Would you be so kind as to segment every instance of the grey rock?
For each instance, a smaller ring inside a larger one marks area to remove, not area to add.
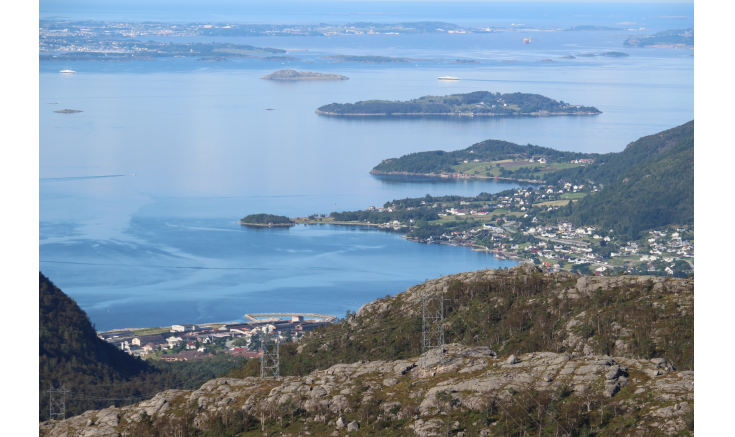
[[[620,391],[620,386],[617,384],[610,384],[605,387],[605,388],[603,392],[604,395],[608,397],[612,397]]]
[[[605,376],[606,380],[612,380],[624,375],[623,371],[621,370],[619,366],[611,366],[609,371],[607,372]]]
[[[520,362],[520,358],[519,360],[515,355],[511,355],[506,361],[507,364],[515,364]]]
[[[351,422],[347,425],[347,430],[350,432],[359,430],[359,424],[355,421]]]
[[[383,385],[389,387],[397,385],[399,381],[397,380],[399,379],[392,378],[388,378],[384,380],[383,381]]]
[[[339,429],[347,427],[348,423],[343,417],[339,417],[336,422],[335,426]]]

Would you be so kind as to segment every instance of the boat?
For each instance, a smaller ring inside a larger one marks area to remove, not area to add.
[[[64,73],[68,74],[75,73],[77,72],[70,69],[64,69],[66,70],[61,70],[60,73]]]
[[[447,76],[441,76],[443,77],[438,77],[439,80],[461,80],[457,77]]]

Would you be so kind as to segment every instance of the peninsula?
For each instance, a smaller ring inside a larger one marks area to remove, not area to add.
[[[397,158],[386,159],[372,169],[369,173],[378,175],[383,174],[413,175],[458,178],[498,178],[540,183],[551,173],[592,163],[601,155],[594,153],[567,152],[545,147],[530,145],[522,145],[500,140],[487,140],[463,149],[450,152],[438,151],[416,152]]]
[[[322,106],[316,110],[316,114],[329,115],[372,116],[377,115],[466,115],[470,116],[481,115],[489,116],[514,115],[594,115],[602,113],[597,108],[579,105],[574,105],[536,94],[516,93],[496,93],[485,91],[477,91],[469,93],[444,96],[426,96],[408,101],[371,100],[345,104],[335,103]]]
[[[350,78],[337,74],[322,73],[307,71],[297,71],[289,69],[284,70],[279,70],[263,77],[260,79],[271,80],[347,80]]]

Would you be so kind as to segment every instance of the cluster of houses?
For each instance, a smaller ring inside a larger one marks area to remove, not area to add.
[[[161,359],[165,361],[185,361],[213,356],[208,345],[224,338],[225,345],[222,352],[249,357],[259,357],[259,351],[252,350],[253,340],[263,334],[269,334],[271,339],[277,342],[296,341],[306,333],[331,322],[322,319],[304,320],[302,316],[294,316],[290,320],[280,319],[271,319],[254,322],[233,324],[225,324],[217,328],[205,325],[188,324],[172,325],[169,332],[147,335],[135,335],[133,330],[118,330],[98,333],[98,337],[132,355],[143,356],[163,350],[179,350],[176,354],[162,354]],[[245,339],[237,342],[242,346],[234,346],[235,339]]]

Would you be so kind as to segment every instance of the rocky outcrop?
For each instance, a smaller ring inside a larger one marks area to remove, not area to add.
[[[593,405],[613,402],[618,414],[636,411],[636,425],[641,434],[653,428],[672,434],[686,429],[686,416],[694,406],[694,371],[675,371],[671,364],[661,359],[645,360],[617,357],[548,352],[501,356],[486,348],[469,348],[454,344],[445,346],[443,359],[427,369],[418,368],[419,359],[339,364],[303,377],[282,377],[274,379],[244,378],[220,378],[209,381],[194,391],[168,390],[147,401],[131,406],[93,411],[62,421],[40,423],[40,435],[50,437],[73,436],[123,436],[145,416],[157,420],[179,417],[187,410],[194,415],[194,423],[203,430],[208,418],[238,410],[260,419],[265,413],[287,415],[289,411],[296,411],[299,418],[292,426],[306,433],[322,429],[326,436],[333,431],[356,432],[379,420],[405,420],[407,434],[425,437],[443,435],[446,427],[473,435],[493,435],[493,428],[482,424],[447,421],[446,417],[455,411],[488,409],[491,403],[509,408],[516,403],[531,402],[531,393],[548,393],[549,397],[569,389],[569,398]],[[357,414],[364,405],[375,405],[380,417],[367,416],[367,424]]]

